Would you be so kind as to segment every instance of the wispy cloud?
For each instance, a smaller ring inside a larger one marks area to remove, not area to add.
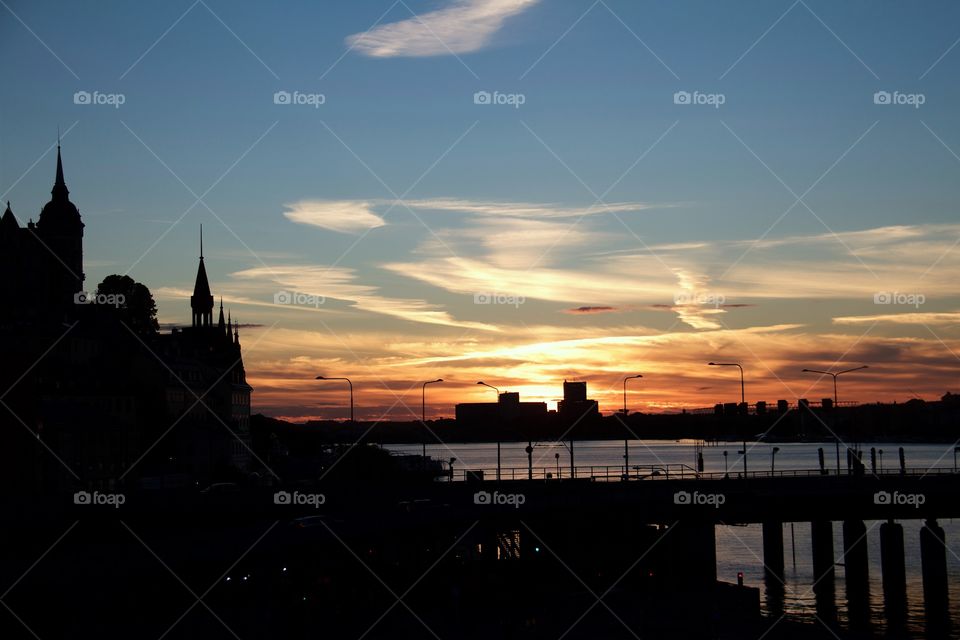
[[[658,205],[639,202],[616,202],[594,207],[565,206],[552,203],[506,202],[450,198],[404,199],[403,207],[425,211],[440,211],[469,214],[476,218],[501,218],[506,217],[530,219],[569,219],[613,213],[624,213],[676,206],[671,204]],[[382,214],[377,212],[400,206],[396,200],[381,199],[326,200],[317,199],[303,199],[284,206],[289,210],[283,214],[293,222],[312,225],[340,232],[350,233],[383,226],[387,224]]]
[[[960,324],[960,312],[910,312],[906,313],[835,317],[832,322],[841,325],[858,325],[880,323],[885,323],[901,325],[953,325]]]
[[[612,306],[581,306],[579,307],[564,310],[564,313],[577,315],[580,314],[588,314],[615,313],[621,310]]]
[[[357,233],[370,229],[380,227],[385,225],[383,218],[372,211],[370,202],[358,200],[333,201],[327,200],[303,200],[285,205],[288,210],[284,212],[284,216],[293,222],[315,226],[343,233]]]
[[[470,53],[486,47],[508,18],[518,14],[536,4],[540,0],[458,0],[444,8],[429,12],[398,22],[378,26],[366,32],[351,35],[345,40],[352,49],[370,57],[386,58],[393,57],[418,57]]]
[[[574,207],[548,203],[483,201],[449,198],[434,198],[404,201],[411,208],[469,213],[478,215],[507,216],[526,218],[578,218],[582,216],[641,211],[656,208],[677,205],[655,205],[650,203],[632,202],[617,202],[589,207]]]
[[[355,273],[352,269],[340,267],[327,267],[319,265],[286,265],[270,267],[255,267],[232,273],[232,277],[242,280],[258,282],[262,285],[264,298],[272,296],[277,287],[320,297],[326,300],[339,300],[347,303],[357,310],[390,316],[413,322],[457,327],[487,331],[499,331],[499,327],[479,322],[459,321],[444,309],[423,300],[380,296],[378,287],[357,282]]]

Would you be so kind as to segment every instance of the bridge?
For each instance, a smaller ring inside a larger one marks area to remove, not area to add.
[[[633,521],[683,528],[689,562],[680,563],[687,576],[702,573],[700,580],[715,579],[715,524],[762,524],[763,562],[768,579],[783,584],[784,574],[783,523],[810,521],[814,575],[812,587],[819,601],[833,603],[835,563],[833,522],[841,522],[847,596],[852,608],[859,606],[866,617],[869,579],[866,520],[883,521],[880,526],[882,581],[885,599],[902,616],[906,590],[903,527],[896,520],[926,520],[919,534],[925,606],[933,616],[946,616],[948,591],[946,539],[936,519],[960,517],[960,475],[952,468],[913,469],[905,468],[879,473],[849,471],[838,473],[826,469],[711,473],[703,473],[685,465],[640,465],[625,468],[621,465],[553,469],[513,468],[494,470],[454,469],[445,488],[448,501],[480,518],[493,509],[507,518],[533,518],[567,510],[576,519],[598,517],[606,513],[628,513]]]

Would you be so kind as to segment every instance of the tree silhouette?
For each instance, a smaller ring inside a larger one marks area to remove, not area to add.
[[[150,291],[144,284],[134,281],[130,276],[114,274],[106,277],[98,286],[97,295],[117,295],[120,301],[116,308],[121,320],[137,333],[144,334],[157,333],[159,329],[157,318],[157,306]]]

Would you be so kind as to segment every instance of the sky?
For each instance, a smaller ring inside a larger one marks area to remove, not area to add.
[[[707,367],[709,360],[743,363],[748,401],[829,397],[831,379],[801,371],[870,367],[840,378],[840,401],[902,401],[960,391],[960,303],[955,276],[960,266],[960,120],[960,4],[946,2],[913,3],[809,0],[724,3],[620,0],[396,0],[260,3],[219,0],[77,3],[1,0],[0,10],[0,192],[22,223],[37,217],[53,183],[58,127],[67,183],[83,217],[87,289],[114,273],[127,273],[153,291],[164,327],[188,323],[201,223],[210,285],[239,323],[254,411],[292,419],[347,417],[349,410],[343,384],[313,380],[317,375],[349,377],[354,382],[358,419],[419,418],[424,380],[445,379],[427,388],[427,417],[452,416],[454,403],[494,399],[479,380],[555,407],[563,380],[585,380],[606,413],[621,408],[624,376],[643,374],[628,385],[630,410],[673,411],[740,399],[736,369]]]

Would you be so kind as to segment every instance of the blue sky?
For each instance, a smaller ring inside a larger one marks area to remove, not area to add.
[[[621,368],[591,359],[598,350],[613,359],[674,372],[682,380],[649,385],[650,407],[713,403],[700,362],[721,354],[750,361],[767,400],[803,393],[795,377],[799,343],[816,344],[810,365],[829,366],[852,357],[880,359],[903,379],[864,381],[861,399],[887,398],[907,388],[926,398],[948,389],[950,363],[940,359],[956,332],[958,302],[953,292],[960,157],[957,73],[960,62],[960,8],[955,3],[825,2],[670,3],[509,0],[236,3],[219,1],[88,5],[5,1],[0,10],[0,78],[7,94],[0,107],[0,188],[22,222],[38,213],[52,184],[56,128],[61,127],[67,182],[84,218],[88,285],[127,269],[156,293],[164,322],[187,320],[183,291],[193,286],[198,224],[204,223],[210,278],[242,321],[264,325],[250,330],[248,363],[266,410],[287,415],[336,415],[335,397],[305,409],[298,375],[331,367],[367,378],[373,412],[404,411],[406,386],[439,372],[466,385],[491,367],[525,394],[552,400],[558,376],[584,376],[612,398]],[[273,293],[290,289],[325,297],[323,305],[308,309],[273,304]],[[323,105],[274,104],[277,91],[323,94]],[[122,94],[123,105],[74,104],[74,93]],[[475,104],[474,93],[522,94],[523,105]],[[923,296],[923,304],[874,305],[878,291]],[[477,292],[523,299],[522,305],[475,305]],[[721,97],[722,105],[675,103],[675,93]],[[874,104],[877,91],[905,100],[924,104]],[[927,360],[931,368],[922,377],[908,372]],[[454,385],[445,404],[468,392]]]

